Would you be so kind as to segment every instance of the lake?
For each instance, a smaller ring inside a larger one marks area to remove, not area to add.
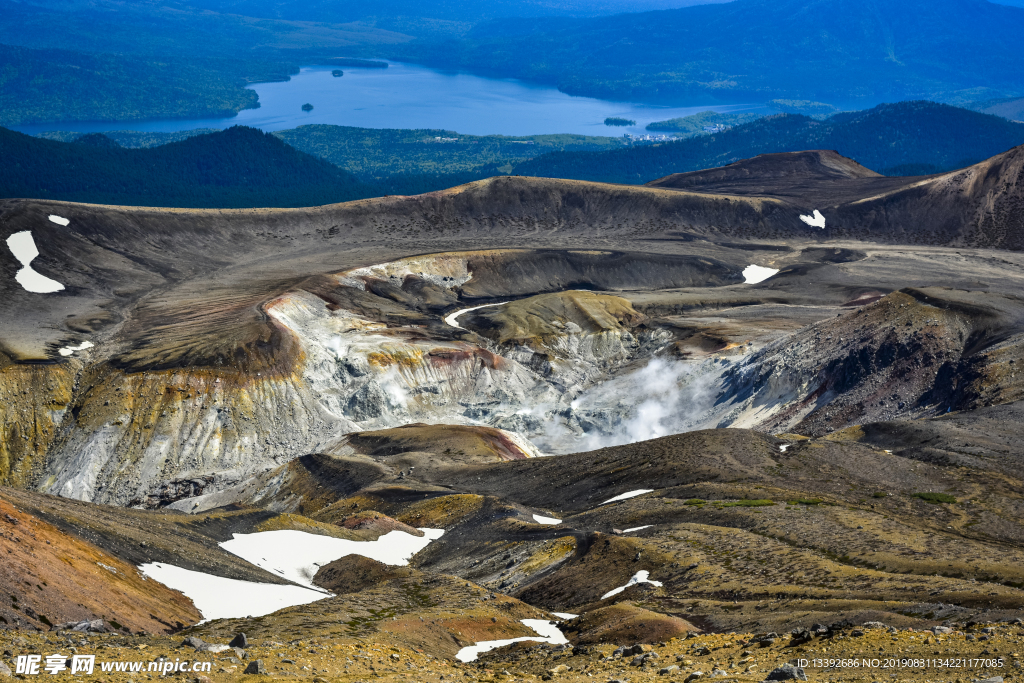
[[[452,130],[462,134],[483,135],[490,134],[521,135],[555,133],[618,136],[626,132],[644,133],[644,126],[650,122],[685,116],[704,111],[733,112],[762,110],[762,105],[723,105],[688,107],[666,107],[616,102],[566,95],[553,87],[437,70],[411,64],[393,63],[386,69],[343,67],[343,77],[332,77],[330,66],[305,66],[289,81],[249,85],[258,93],[261,106],[228,118],[44,124],[16,127],[27,134],[56,130],[91,132],[126,130],[165,132],[246,125],[269,131],[288,129],[307,124],[327,124],[374,128],[428,128]],[[619,117],[637,121],[636,127],[612,127],[603,125],[605,117]],[[302,111],[305,102],[313,105],[312,111]]]

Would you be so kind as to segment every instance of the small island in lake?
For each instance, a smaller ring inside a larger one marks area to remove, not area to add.
[[[604,120],[604,124],[607,126],[635,126],[636,122],[633,120],[617,117],[609,117]]]
[[[313,105],[309,103],[306,103],[300,108],[304,111],[308,112],[313,110]]]
[[[339,69],[335,69],[331,72],[333,77],[342,77],[344,74],[343,70]]]

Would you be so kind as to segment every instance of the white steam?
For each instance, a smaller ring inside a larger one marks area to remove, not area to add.
[[[555,411],[545,426],[545,434],[537,439],[545,450],[556,452],[576,452],[643,441],[701,428],[700,420],[712,405],[717,395],[716,385],[717,373],[707,371],[707,365],[655,358],[642,368],[587,389],[572,401],[568,415]]]

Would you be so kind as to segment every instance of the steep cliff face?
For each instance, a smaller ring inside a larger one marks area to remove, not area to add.
[[[31,484],[44,465],[47,451],[64,420],[74,392],[81,366],[77,360],[63,363],[25,364],[4,363],[5,357],[0,353],[0,485],[23,487]]]
[[[235,482],[269,466],[323,447],[351,425],[323,410],[317,396],[294,373],[245,378],[203,370],[160,371],[127,373],[104,364],[89,372],[60,435],[51,445],[44,470],[37,479],[39,489],[70,498],[121,505],[157,505]]]
[[[339,444],[346,434],[391,428],[412,423],[490,425],[515,431],[523,449],[534,449],[528,440],[546,432],[551,415],[565,409],[577,395],[618,367],[653,353],[669,340],[666,332],[642,327],[644,318],[623,298],[594,292],[561,292],[528,297],[478,310],[462,311],[458,302],[478,273],[495,290],[508,276],[494,271],[522,259],[522,254],[477,253],[419,257],[314,278],[260,306],[270,331],[265,342],[245,341],[226,363],[209,358],[197,366],[186,362],[191,352],[143,344],[106,360],[88,354],[67,364],[5,366],[3,387],[13,398],[2,410],[13,411],[4,424],[13,436],[4,442],[8,481],[74,499],[130,506],[159,507],[180,499],[227,488],[305,453],[323,452]],[[145,352],[155,360],[150,368],[135,368]],[[26,391],[30,383],[42,383],[49,392]],[[209,307],[196,315],[224,315]]]
[[[721,374],[719,398],[709,416],[722,426],[753,427],[775,433],[792,432],[820,436],[851,425],[893,419],[911,419],[1015,399],[1022,391],[1014,368],[1021,354],[1019,326],[1024,310],[1015,298],[935,288],[898,291],[854,312],[813,325],[788,339],[768,346]]]

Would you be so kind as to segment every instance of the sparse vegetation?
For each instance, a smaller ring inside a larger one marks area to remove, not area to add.
[[[920,492],[912,494],[914,495],[912,496],[933,504],[938,504],[942,503],[949,504],[955,504],[958,500],[953,496],[948,494],[935,492]]]

